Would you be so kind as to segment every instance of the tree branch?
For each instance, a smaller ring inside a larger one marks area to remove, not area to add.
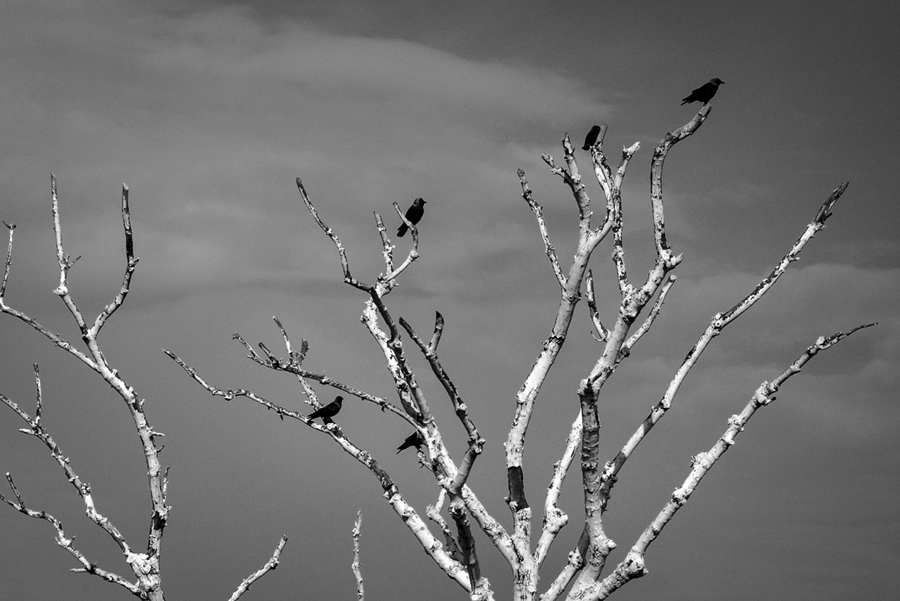
[[[355,578],[357,586],[357,601],[364,601],[364,581],[362,576],[359,556],[360,554],[359,542],[361,531],[361,510],[359,510],[352,532],[354,555],[354,559],[351,565],[351,569]]]
[[[51,455],[63,471],[67,479],[77,491],[85,506],[85,512],[88,518],[107,533],[117,545],[128,562],[135,556],[127,542],[115,526],[96,509],[89,484],[83,482],[71,467],[70,462],[49,433],[40,423],[42,400],[39,369],[34,365],[37,394],[35,417],[33,418],[5,395],[0,394],[0,401],[14,411],[29,426],[19,431],[39,439],[49,450]],[[0,500],[6,503],[16,510],[30,517],[44,520],[53,525],[57,532],[57,544],[66,550],[82,564],[83,568],[75,569],[96,575],[107,581],[121,585],[137,596],[142,593],[141,587],[131,583],[117,575],[97,567],[75,548],[72,539],[66,538],[61,522],[43,510],[28,509],[10,474],[6,472],[6,478],[17,502],[11,501],[0,494]]]
[[[134,253],[127,185],[123,187],[122,206],[127,265],[122,287],[112,302],[99,314],[92,327],[88,328],[68,289],[67,274],[78,259],[72,259],[65,253],[62,241],[59,201],[56,178],[51,173],[51,204],[57,261],[59,268],[59,284],[53,292],[61,298],[78,326],[82,339],[88,350],[86,354],[23,313],[8,307],[0,296],[0,311],[16,317],[80,360],[103,378],[124,401],[135,425],[145,459],[152,509],[148,540],[147,552],[140,554],[129,551],[124,540],[105,518],[93,510],[89,488],[78,487],[92,520],[106,530],[120,546],[137,578],[141,595],[154,601],[163,599],[159,569],[160,547],[169,509],[166,503],[167,479],[159,461],[155,437],[163,435],[151,428],[143,409],[143,401],[108,363],[97,341],[100,330],[105,322],[124,302],[137,260]],[[36,421],[29,432],[41,439],[46,434],[45,445],[52,441]],[[11,262],[11,237],[5,272],[7,275]],[[92,566],[81,571],[97,573]],[[72,483],[74,474],[66,473]]]
[[[266,564],[259,570],[244,579],[229,599],[229,601],[237,601],[249,588],[252,584],[261,578],[270,571],[275,569],[279,565],[280,555],[287,541],[287,537],[283,535],[280,540],[272,556]]]
[[[540,232],[545,248],[545,252],[549,259],[555,275],[561,288],[565,287],[565,278],[560,267],[556,252],[550,240],[543,217],[543,210],[541,206],[535,199],[522,169],[517,170],[523,193],[522,196],[534,214],[537,220]]]
[[[643,576],[646,572],[644,556],[647,548],[659,535],[663,529],[672,519],[677,511],[685,505],[703,477],[734,443],[734,438],[742,432],[747,423],[757,410],[775,400],[775,394],[788,379],[801,371],[803,366],[818,353],[831,347],[860,329],[871,327],[878,324],[870,323],[857,326],[846,332],[839,332],[827,337],[821,336],[809,347],[793,363],[770,382],[762,382],[742,411],[729,419],[727,429],[710,450],[693,457],[691,471],[680,487],[674,490],[670,499],[637,540],[626,557],[612,573],[588,591],[583,599],[604,599],[615,590],[630,580]]]
[[[831,208],[847,187],[846,181],[832,193],[819,210],[816,217],[790,249],[773,269],[757,286],[732,308],[725,312],[716,314],[712,319],[708,327],[689,351],[675,374],[662,398],[651,410],[649,414],[613,460],[606,465],[604,472],[604,495],[608,497],[616,480],[616,476],[632,453],[653,427],[669,409],[682,383],[701,355],[713,339],[721,333],[724,328],[735,320],[757,302],[773,287],[792,262],[797,260],[801,251],[817,232],[824,228],[824,221],[819,218],[823,215],[828,216]]]
[[[3,221],[4,226],[8,228],[9,232],[7,253],[5,263],[3,279],[0,285],[0,303],[4,298],[11,266],[11,257],[14,232],[16,225],[14,224],[9,224]]]

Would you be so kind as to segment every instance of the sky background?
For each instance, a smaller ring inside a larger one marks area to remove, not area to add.
[[[290,537],[279,568],[251,587],[247,601],[353,598],[351,529],[358,508],[363,516],[361,559],[368,599],[464,599],[464,592],[435,566],[382,498],[376,478],[319,433],[246,401],[223,402],[206,394],[160,351],[171,348],[217,387],[246,387],[292,409],[307,411],[294,378],[252,364],[230,335],[281,348],[272,315],[312,345],[306,367],[396,401],[379,349],[358,321],[365,295],[342,283],[337,253],[301,204],[294,182],[300,176],[322,216],[346,244],[354,276],[371,283],[383,267],[373,210],[393,229],[399,222],[390,205],[426,198],[418,262],[404,274],[387,305],[427,337],[439,310],[447,323],[439,353],[487,443],[469,482],[494,516],[509,528],[503,446],[518,390],[552,325],[559,294],[532,214],[522,200],[516,169],[524,168],[566,268],[576,240],[577,213],[570,192],[539,158],[546,152],[562,162],[561,137],[568,131],[578,147],[591,124],[609,123],[605,146],[615,166],[621,147],[641,142],[624,186],[625,242],[631,278],[637,282],[653,264],[648,174],[651,151],[666,132],[686,123],[698,109],[679,100],[712,77],[724,79],[704,127],[670,152],[664,179],[669,242],[684,258],[661,317],[604,389],[600,408],[602,457],[610,460],[635,429],[711,318],[749,292],[793,243],[834,188],[851,180],[832,217],[772,292],[712,343],[664,418],[621,473],[605,518],[617,563],[688,473],[691,456],[711,447],[762,380],[773,379],[819,336],[879,321],[815,359],[755,418],[646,555],[649,575],[615,593],[620,599],[714,600],[892,598],[900,586],[900,521],[897,517],[900,337],[898,219],[898,4],[887,2],[384,2],[117,2],[6,2],[0,17],[0,219],[18,224],[6,301],[76,343],[77,330],[53,290],[58,279],[49,206],[50,172],[58,177],[66,252],[81,259],[69,274],[73,298],[91,320],[117,292],[125,264],[119,207],[122,182],[130,187],[138,269],[126,304],[105,327],[100,340],[106,356],[145,401],[151,424],[166,435],[161,461],[170,467],[170,519],[163,544],[163,582],[168,599],[227,599],[242,579],[266,563],[282,533]],[[0,392],[33,410],[32,362],[41,364],[45,423],[80,476],[92,485],[97,505],[138,549],[145,545],[150,502],[137,436],[119,397],[77,361],[13,318],[0,317]],[[114,600],[129,597],[122,588],[66,571],[76,562],[54,543],[52,527],[0,506],[0,599]],[[81,550],[101,567],[131,576],[114,545],[84,518],[83,505],[41,443],[16,432],[24,423],[0,407],[0,471],[12,473],[28,504],[58,516]],[[576,388],[600,354],[582,302],[557,364],[542,391],[526,444],[526,485],[538,529],[545,488],[578,408]],[[351,398],[338,418],[345,433],[376,457],[420,514],[438,489],[410,452],[394,454],[409,426]],[[543,568],[542,593],[562,567],[582,528],[578,465],[564,486],[562,507],[571,517]],[[407,344],[417,375],[457,462],[465,449],[465,435],[425,361]],[[604,320],[613,323],[618,302],[607,240],[592,258]],[[510,598],[510,570],[481,534],[477,549],[498,600]],[[599,219],[604,207],[585,152],[576,153]],[[327,402],[335,391],[316,387]]]

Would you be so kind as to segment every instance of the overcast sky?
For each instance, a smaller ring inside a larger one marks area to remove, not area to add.
[[[381,213],[391,233],[399,222],[390,205],[426,198],[418,262],[404,274],[387,305],[426,336],[439,310],[448,322],[439,353],[487,443],[470,482],[493,515],[509,528],[503,446],[519,388],[552,325],[559,293],[532,214],[522,199],[516,169],[525,169],[562,261],[568,265],[577,235],[577,212],[569,191],[540,159],[543,152],[562,160],[560,140],[567,131],[578,146],[593,123],[609,123],[606,147],[615,165],[621,148],[640,141],[625,187],[626,250],[632,279],[643,278],[652,261],[648,163],[655,143],[695,115],[698,105],[679,106],[681,98],[714,76],[724,79],[704,127],[669,153],[664,182],[669,242],[685,259],[657,325],[616,373],[600,399],[602,453],[609,460],[633,432],[711,318],[747,294],[789,248],[834,188],[851,181],[833,216],[769,296],[714,341],[667,414],[622,473],[605,518],[617,563],[688,473],[691,456],[711,447],[762,380],[773,379],[819,336],[879,321],[815,359],[756,417],[647,554],[648,576],[624,587],[615,598],[677,601],[891,599],[900,587],[900,522],[897,518],[900,336],[898,95],[897,5],[889,2],[542,2],[38,1],[6,2],[0,17],[0,218],[17,226],[6,301],[76,343],[79,335],[53,290],[58,279],[49,208],[50,172],[58,177],[66,251],[81,258],[69,275],[73,298],[91,319],[115,296],[125,266],[119,206],[122,182],[130,187],[138,267],[131,294],[100,337],[106,356],[144,399],[153,428],[164,433],[172,512],[163,545],[163,582],[168,599],[223,599],[268,559],[282,533],[290,537],[279,568],[252,587],[247,601],[353,598],[351,527],[362,509],[362,564],[368,600],[466,598],[462,590],[438,570],[383,499],[376,478],[321,434],[245,401],[226,402],[208,396],[160,351],[171,348],[217,387],[247,387],[290,408],[307,411],[294,379],[252,365],[230,335],[280,346],[272,315],[312,345],[306,367],[396,401],[382,357],[358,319],[366,297],[343,283],[335,250],[304,209],[293,181],[301,176],[322,217],[344,241],[355,277],[372,282],[384,266],[372,211]],[[31,363],[41,364],[45,422],[78,474],[91,483],[98,506],[138,549],[144,547],[150,508],[137,436],[119,397],[78,362],[11,317],[0,315],[0,391],[31,411],[35,397]],[[66,571],[77,564],[54,543],[52,527],[0,508],[0,599],[123,600],[124,589]],[[16,432],[24,423],[0,406],[0,472],[11,472],[29,505],[53,513],[89,559],[126,577],[131,574],[112,542],[85,519],[83,505],[41,443]],[[526,444],[526,485],[538,527],[545,488],[578,408],[576,388],[600,354],[582,302],[559,360],[542,392]],[[409,426],[354,399],[348,399],[338,420],[346,434],[377,458],[421,515],[438,490],[411,452],[393,453]],[[457,462],[465,449],[465,436],[425,361],[407,344],[407,352]],[[578,465],[566,483],[562,507],[572,518],[543,567],[542,593],[554,578],[581,531]],[[606,241],[592,258],[605,322],[615,321],[618,296]],[[498,600],[510,597],[509,568],[481,534],[477,549]],[[598,184],[585,178],[598,218],[604,209]],[[588,154],[578,151],[581,170],[590,174]],[[335,391],[317,387],[326,402]]]

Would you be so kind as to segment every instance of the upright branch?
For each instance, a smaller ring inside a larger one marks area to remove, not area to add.
[[[0,285],[0,303],[4,298],[10,270],[11,266],[11,256],[14,233],[16,226],[15,224],[9,224],[3,221],[4,226],[8,228],[9,232],[7,253],[5,262],[3,279]]]
[[[521,170],[519,174],[525,200],[536,216],[545,248],[561,287],[561,295],[551,334],[544,342],[540,353],[517,395],[515,415],[506,444],[509,497],[507,502],[513,514],[515,535],[514,540],[520,560],[513,565],[517,594],[522,599],[535,596],[538,577],[537,571],[556,535],[568,519],[556,504],[561,484],[581,437],[579,433],[574,435],[567,444],[565,457],[557,464],[545,507],[544,524],[536,551],[530,549],[531,511],[524,493],[524,474],[522,470],[525,436],[539,392],[565,341],[592,253],[609,232],[618,229],[616,236],[621,247],[621,189],[628,163],[639,146],[635,144],[624,150],[621,164],[614,176],[606,161],[603,146],[606,126],[600,128],[598,139],[590,148],[594,173],[606,199],[606,216],[597,227],[593,227],[591,201],[585,189],[568,135],[562,139],[565,168],[558,166],[551,156],[542,155],[552,173],[560,177],[569,188],[577,205],[579,218],[576,252],[567,274],[563,276],[538,206]],[[596,312],[592,309],[600,337],[608,336],[609,332],[600,322]],[[625,281],[623,255],[616,264],[621,270],[620,280]],[[589,297],[593,299],[592,281],[588,283]]]
[[[460,494],[462,487],[466,482],[475,460],[482,452],[485,441],[479,434],[475,425],[469,414],[467,405],[463,402],[456,387],[443,367],[437,355],[437,348],[444,326],[444,317],[437,311],[434,332],[430,343],[426,344],[402,317],[400,323],[420,349],[432,368],[433,373],[444,388],[454,408],[456,414],[468,435],[469,446],[455,478],[448,491],[455,496]]]
[[[669,261],[671,252],[666,240],[662,185],[662,176],[665,159],[670,149],[677,143],[696,132],[706,119],[711,110],[711,104],[704,104],[695,117],[685,125],[668,133],[654,150],[651,166],[651,199],[653,215],[654,233],[657,255],[665,261]]]
[[[563,274],[542,218],[540,206],[534,198],[523,171],[519,170],[519,177],[522,184],[523,197],[536,216],[547,253],[561,287],[560,299],[550,336],[543,343],[542,350],[516,396],[516,411],[506,445],[510,508],[515,512],[528,507],[524,492],[521,468],[524,452],[525,435],[541,387],[564,344],[576,305],[581,296],[581,288],[589,260],[593,251],[609,232],[613,218],[608,211],[604,220],[596,229],[592,229],[592,215],[591,202],[580,176],[572,145],[567,134],[562,141],[566,168],[559,167],[552,157],[545,154],[543,158],[550,168],[552,173],[559,176],[570,189],[579,212],[579,233],[576,253],[567,275]],[[598,140],[591,152],[602,153],[602,140]],[[610,187],[607,179],[604,189]]]
[[[581,412],[582,447],[581,460],[585,515],[585,529],[588,539],[586,554],[580,554],[585,562],[569,595],[577,599],[598,579],[604,568],[607,557],[617,545],[605,533],[602,516],[607,500],[603,492],[603,475],[599,455],[599,441],[600,423],[598,415],[598,406],[600,391],[617,367],[629,354],[632,346],[643,336],[652,324],[671,284],[665,285],[670,272],[681,262],[682,256],[673,256],[665,237],[665,226],[663,206],[662,172],[667,154],[673,145],[695,132],[704,121],[710,109],[707,104],[688,124],[666,134],[654,151],[651,166],[651,204],[657,260],[641,287],[633,286],[628,280],[623,238],[624,221],[620,186],[627,166],[638,145],[623,150],[622,162],[614,177],[603,159],[595,156],[594,163],[606,181],[614,181],[617,185],[610,185],[609,203],[613,235],[613,262],[616,269],[621,299],[616,322],[602,339],[604,346],[601,354],[586,378],[582,380],[578,390]],[[640,314],[662,288],[655,309],[635,334],[629,337],[630,330]]]
[[[351,568],[355,578],[357,586],[357,601],[364,601],[364,580],[361,572],[360,555],[360,547],[359,542],[361,531],[361,509],[358,513],[352,532],[354,557]]]

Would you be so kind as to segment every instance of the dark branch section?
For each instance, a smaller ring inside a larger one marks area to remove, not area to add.
[[[507,473],[508,477],[508,489],[510,494],[506,502],[512,507],[514,512],[528,508],[529,506],[526,499],[524,489],[524,478],[523,471],[521,466],[508,467]]]

